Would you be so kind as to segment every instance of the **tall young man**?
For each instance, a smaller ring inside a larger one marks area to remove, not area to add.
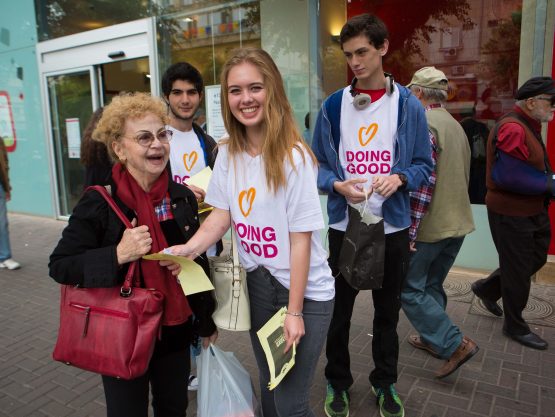
[[[343,27],[340,36],[340,43],[348,64],[356,78],[351,85],[336,92],[326,99],[318,116],[313,139],[313,150],[319,161],[318,187],[328,194],[327,208],[329,219],[329,263],[335,277],[336,297],[334,312],[328,335],[326,353],[328,362],[325,370],[328,386],[324,410],[328,417],[345,417],[349,415],[349,388],[354,382],[350,371],[349,342],[350,320],[358,291],[349,286],[338,270],[338,260],[348,220],[347,206],[363,202],[367,191],[372,191],[367,207],[373,213],[384,218],[385,234],[384,280],[381,289],[373,291],[374,313],[372,348],[375,368],[370,374],[369,379],[383,417],[404,416],[404,408],[394,386],[397,378],[398,345],[397,326],[400,307],[400,292],[407,270],[409,255],[408,227],[411,223],[410,215],[409,192],[426,183],[432,169],[431,151],[425,114],[419,102],[407,89],[387,78],[383,71],[382,60],[388,49],[388,32],[383,22],[375,16],[364,14],[352,18]]]
[[[165,72],[162,78],[162,91],[169,108],[170,118],[169,128],[174,132],[170,147],[170,162],[169,166],[172,179],[178,183],[184,183],[189,178],[207,166],[213,168],[215,159],[215,150],[216,144],[213,138],[206,134],[193,120],[202,100],[204,86],[201,74],[195,67],[185,62],[180,62],[172,65]],[[199,188],[190,186],[199,200],[203,199],[205,192]]]

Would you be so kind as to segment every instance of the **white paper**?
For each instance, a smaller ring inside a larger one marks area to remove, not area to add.
[[[215,139],[221,138],[223,136],[227,136],[221,111],[220,90],[220,85],[213,85],[211,86],[206,86],[205,89],[206,116],[207,122],[207,133]]]
[[[81,144],[80,127],[80,123],[78,118],[68,118],[65,120],[66,124],[67,139],[68,147],[68,157],[71,159],[76,159],[80,158],[80,148]]]

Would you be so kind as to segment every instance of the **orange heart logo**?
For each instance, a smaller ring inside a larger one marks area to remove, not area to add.
[[[256,189],[252,187],[247,190],[244,190],[240,192],[239,197],[239,207],[243,215],[246,217],[250,214],[256,194]],[[244,209],[243,204],[243,200],[245,200],[245,198],[248,205],[248,209],[246,210]]]
[[[192,170],[198,159],[198,155],[196,151],[193,151],[189,154],[185,153],[184,155],[183,153],[183,159],[184,165],[186,170],[190,172]]]
[[[359,142],[362,146],[366,146],[373,138],[376,134],[378,130],[378,124],[376,123],[372,123],[367,127],[363,126],[359,128],[358,135]]]

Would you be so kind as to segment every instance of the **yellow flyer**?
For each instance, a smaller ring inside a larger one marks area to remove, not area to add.
[[[182,287],[185,294],[188,295],[194,294],[200,292],[214,290],[214,288],[211,282],[200,265],[193,261],[187,258],[168,254],[158,253],[143,256],[143,259],[150,260],[168,260],[181,264],[181,271],[178,276],[178,279]]]

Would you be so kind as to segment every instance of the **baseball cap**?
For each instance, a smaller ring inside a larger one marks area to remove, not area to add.
[[[446,91],[448,90],[448,80],[444,73],[436,68],[432,66],[427,66],[429,67],[424,67],[415,72],[410,82],[407,86],[408,89],[413,85],[417,85],[423,87],[438,89]]]

